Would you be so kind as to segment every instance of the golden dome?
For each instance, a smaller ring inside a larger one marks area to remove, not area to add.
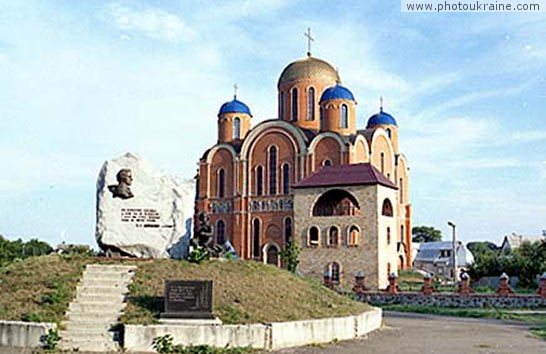
[[[333,83],[341,81],[338,74],[334,67],[327,62],[323,60],[309,56],[291,63],[283,70],[278,82],[278,87],[280,87],[283,83],[301,78],[316,78],[331,81]]]

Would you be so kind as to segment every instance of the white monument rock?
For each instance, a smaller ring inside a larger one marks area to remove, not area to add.
[[[148,162],[133,154],[128,153],[121,157],[104,163],[99,174],[97,184],[97,215],[96,238],[99,245],[106,252],[145,258],[182,258],[186,256],[187,248],[191,236],[195,191],[195,182],[169,175],[152,167]]]

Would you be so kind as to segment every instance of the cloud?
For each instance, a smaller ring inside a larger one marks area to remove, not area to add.
[[[540,141],[545,140],[546,140],[546,131],[517,131],[513,133],[512,132],[511,140],[514,142],[519,142],[523,143]]]
[[[197,37],[197,32],[192,28],[187,25],[183,19],[176,15],[159,9],[150,8],[143,10],[135,10],[117,3],[113,3],[108,6],[108,13],[115,22],[118,27],[122,30],[127,31],[139,32],[151,38],[157,39],[169,42],[181,42],[190,41]]]

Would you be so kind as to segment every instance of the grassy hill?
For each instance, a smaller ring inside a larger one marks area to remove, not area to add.
[[[20,320],[34,322],[57,322],[62,319],[70,301],[74,296],[77,282],[81,275],[87,261],[80,258],[64,259],[56,255],[33,257],[24,260],[15,262],[0,268],[0,315],[0,319],[11,320]]]
[[[125,262],[137,264],[138,269],[130,289],[128,305],[122,319],[123,323],[154,323],[163,309],[164,280],[214,280],[214,312],[226,323],[243,323],[280,321],[341,316],[360,313],[368,309],[367,305],[355,302],[323,287],[319,282],[298,277],[286,271],[256,262],[230,261],[211,261],[198,265],[182,261],[166,260],[152,260],[154,261]],[[57,255],[51,255],[26,259],[0,268],[0,319],[11,320],[58,322],[62,320],[69,303],[74,296],[77,283],[81,276],[86,264],[97,263],[97,259],[76,257],[61,257]],[[99,263],[117,263],[105,260]]]
[[[214,280],[213,304],[214,312],[225,323],[250,323],[284,321],[350,315],[360,313],[370,308],[367,305],[355,302],[324,287],[317,281],[302,278],[280,269],[257,262],[229,261],[212,261],[197,265],[192,263],[169,260],[161,260],[152,262],[140,263],[137,273],[130,288],[129,303],[122,321],[126,323],[154,323],[163,309],[164,280]]]

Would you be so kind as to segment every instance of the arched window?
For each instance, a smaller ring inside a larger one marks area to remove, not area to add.
[[[400,200],[400,204],[403,204],[404,202],[404,187],[403,180],[401,177],[399,180],[399,189],[400,197],[399,195]]]
[[[354,225],[350,227],[349,232],[348,245],[351,246],[358,246],[360,233],[359,228]]]
[[[319,241],[320,233],[318,228],[314,226],[309,229],[309,246],[313,246],[315,247],[319,245]]]
[[[317,200],[313,206],[312,213],[313,216],[318,216],[322,217],[327,216],[343,216],[360,215],[360,208],[358,202],[354,196],[345,190],[339,189],[333,189],[322,194]]]
[[[276,146],[271,146],[269,152],[269,194],[273,195],[277,194],[277,150]]]
[[[220,169],[218,172],[218,177],[217,196],[220,198],[224,198],[225,194],[225,173],[224,169]]]
[[[404,227],[405,226],[401,225],[400,230],[400,242],[404,243],[405,242],[404,239]]]
[[[322,161],[322,166],[331,166],[332,164],[331,160],[327,159],[326,159]]]
[[[323,130],[324,118],[324,111],[322,107],[320,107],[319,110],[320,127],[320,130]]]
[[[333,226],[329,229],[328,241],[328,245],[331,247],[337,247],[339,243],[339,231],[337,227]]]
[[[258,196],[262,196],[263,194],[263,168],[262,166],[258,166],[256,169],[256,195]]]
[[[381,152],[380,157],[380,169],[381,173],[384,173],[384,163],[385,157],[383,152]]]
[[[281,91],[280,96],[279,109],[279,113],[280,119],[284,119],[285,113],[285,93]]]
[[[387,245],[390,245],[391,241],[391,231],[390,227],[387,227]]]
[[[234,120],[233,129],[233,139],[235,140],[239,140],[240,138],[240,123],[241,123],[239,118],[237,116]]]
[[[346,104],[342,104],[341,107],[340,116],[340,128],[344,129],[348,128],[348,109]]]
[[[390,128],[388,128],[387,127],[386,132],[389,138],[391,138],[392,132]]]
[[[216,243],[223,245],[225,242],[225,224],[223,220],[219,220],[217,223],[216,228]]]
[[[335,283],[339,283],[340,281],[340,267],[339,263],[335,262],[332,262],[330,266],[331,280]]]
[[[283,179],[282,183],[283,183],[282,191],[284,195],[286,195],[290,193],[290,165],[288,164],[283,164],[282,169],[282,173]]]
[[[290,218],[286,218],[284,222],[284,227],[285,241],[286,245],[289,245],[292,241],[292,219]]]
[[[315,118],[315,89],[311,86],[308,90],[308,106],[307,119],[310,120],[314,120]]]
[[[393,215],[393,208],[391,203],[389,199],[385,199],[383,202],[382,209],[382,215],[392,217]]]
[[[293,121],[297,121],[298,119],[298,89],[296,88],[295,87],[292,91],[292,119]]]
[[[256,218],[253,222],[253,257],[255,258],[259,258],[260,256],[260,220]]]

